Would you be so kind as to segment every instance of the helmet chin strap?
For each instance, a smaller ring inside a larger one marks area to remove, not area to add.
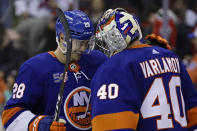
[[[60,45],[60,43],[58,39],[58,37],[56,37],[56,41],[58,45],[59,48],[63,54],[64,55],[68,54],[67,53],[67,50],[63,50]],[[73,51],[70,53],[82,54],[82,53],[77,51]]]
[[[60,45],[60,43],[58,37],[56,37],[56,41],[58,45],[59,48],[64,55],[66,55],[67,51],[68,50],[63,50]]]

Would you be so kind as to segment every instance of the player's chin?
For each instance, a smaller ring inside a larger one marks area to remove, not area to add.
[[[81,53],[72,53],[71,56],[71,61],[78,61],[80,59],[81,55]]]

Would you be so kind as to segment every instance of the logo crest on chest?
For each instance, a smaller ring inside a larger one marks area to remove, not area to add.
[[[91,114],[90,116],[91,106],[89,104],[90,89],[84,86],[80,86],[72,91],[67,97],[64,104],[64,112],[66,117],[70,124],[74,126],[76,128],[82,130],[86,130],[91,128]]]

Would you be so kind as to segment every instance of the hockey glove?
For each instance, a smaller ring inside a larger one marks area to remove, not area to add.
[[[29,127],[29,131],[66,131],[66,127],[65,125],[66,121],[62,119],[61,118],[61,122],[53,121],[53,117],[51,116],[50,116],[39,115],[35,117],[30,121],[29,125],[28,129]]]

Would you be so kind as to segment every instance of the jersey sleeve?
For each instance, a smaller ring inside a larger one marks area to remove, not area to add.
[[[114,68],[109,67],[105,68],[100,67],[102,68],[99,68],[92,81],[91,82],[91,95],[92,117],[92,126],[93,130],[97,131],[104,130],[135,130],[137,127],[137,125],[139,117],[139,112],[138,112],[140,104],[139,105],[138,96],[137,85],[131,71],[130,70],[125,68],[124,70],[120,69],[120,67]]]
[[[19,131],[27,130],[29,121],[35,116],[34,113],[36,113],[39,108],[41,110],[42,107],[39,107],[39,103],[42,97],[43,90],[42,85],[43,87],[43,83],[41,83],[42,79],[44,79],[38,72],[29,65],[27,64],[23,64],[20,69],[17,77],[13,87],[13,94],[11,98],[8,101],[3,112],[2,119],[3,124],[5,128],[7,131],[15,129],[14,130],[16,131],[21,130]]]
[[[181,73],[183,73],[179,76],[181,76],[181,83],[182,81],[181,86],[183,95],[185,103],[185,105],[187,116],[187,121],[188,127],[191,129],[195,129],[193,128],[197,129],[197,93],[191,80],[183,64],[181,62]]]

